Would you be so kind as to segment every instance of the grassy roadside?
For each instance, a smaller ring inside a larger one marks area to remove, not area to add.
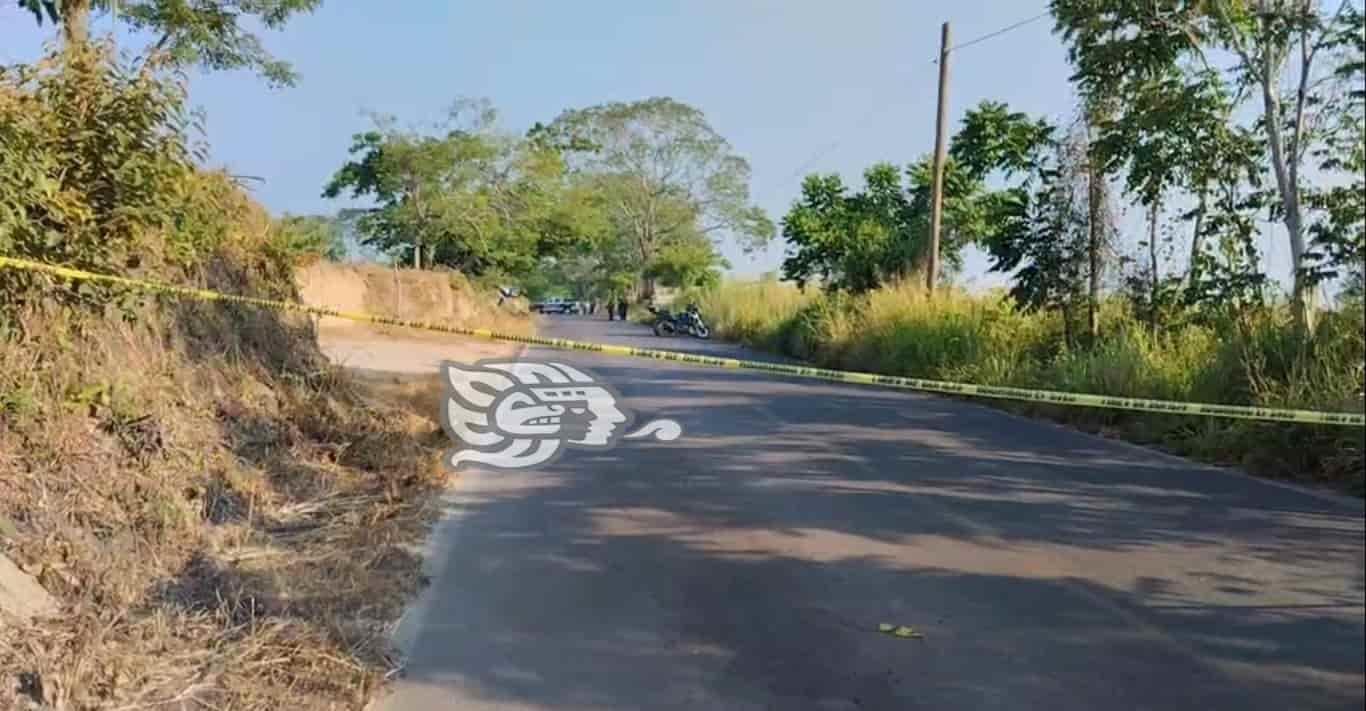
[[[885,288],[860,297],[804,294],[782,283],[732,283],[687,296],[698,303],[720,337],[832,367],[947,380],[1149,398],[1361,412],[1366,356],[1360,304],[1325,316],[1311,346],[1294,337],[1287,314],[1270,308],[1236,321],[1187,322],[1156,334],[1130,316],[1121,302],[1106,303],[1103,336],[1093,348],[1067,348],[1061,320],[1052,314],[1018,312],[1002,297],[948,293],[930,300],[914,285]],[[1263,476],[1326,483],[1359,493],[1363,492],[1363,436],[1360,430],[1193,418],[991,401],[992,406],[1059,421],[1105,435],[1151,445],[1209,462],[1234,465]]]
[[[171,303],[148,307],[133,324],[33,310],[22,316],[24,336],[0,349],[0,515],[15,524],[0,547],[60,601],[60,615],[0,628],[0,708],[24,708],[26,704],[83,709],[186,702],[212,708],[273,709],[360,708],[391,666],[386,631],[420,583],[420,561],[407,551],[425,535],[445,474],[436,460],[446,443],[428,407],[374,389],[327,364],[319,354],[311,325],[300,319],[234,306]],[[205,286],[280,297],[281,275],[223,258],[204,271]]]
[[[18,620],[0,609],[0,709],[363,709],[391,667],[387,629],[420,585],[420,561],[410,552],[426,533],[447,475],[437,458],[448,445],[430,404],[381,389],[334,367],[320,354],[313,320],[244,306],[163,299],[117,287],[69,283],[39,275],[0,269],[0,553],[55,597],[56,613]],[[199,167],[183,90],[170,79],[116,61],[111,46],[56,54],[22,70],[0,69],[0,193],[0,254],[262,298],[299,301],[294,275],[302,255],[291,235],[227,175]],[[464,315],[474,323],[487,316],[477,308]],[[450,274],[420,278],[454,284]]]

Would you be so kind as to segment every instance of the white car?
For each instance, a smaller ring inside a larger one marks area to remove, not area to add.
[[[578,302],[561,298],[554,298],[532,304],[532,310],[539,313],[553,313],[562,314],[581,313],[581,308]]]

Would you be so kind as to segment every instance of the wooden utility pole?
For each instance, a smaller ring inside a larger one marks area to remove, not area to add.
[[[932,294],[936,287],[940,263],[939,255],[942,218],[943,180],[944,171],[947,111],[947,100],[949,69],[948,65],[950,41],[950,25],[946,21],[942,27],[937,110],[931,213],[931,228],[927,280],[928,291]]]

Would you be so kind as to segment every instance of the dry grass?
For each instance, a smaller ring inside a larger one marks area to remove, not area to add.
[[[434,512],[428,507],[446,477],[437,460],[445,441],[418,389],[408,398],[355,380],[327,365],[317,351],[311,324],[263,312],[225,305],[170,304],[147,311],[135,325],[31,310],[22,318],[23,337],[0,344],[0,515],[14,522],[14,534],[0,540],[0,549],[39,579],[61,602],[60,614],[21,626],[0,624],[0,708],[135,709],[141,708],[338,709],[363,707],[392,665],[386,643],[388,626],[420,584],[420,563],[408,550],[423,537]],[[269,284],[288,284],[258,264],[246,269],[228,259],[206,272],[207,287],[280,296]]]

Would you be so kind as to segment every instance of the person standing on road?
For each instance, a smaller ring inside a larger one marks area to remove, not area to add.
[[[627,316],[627,312],[628,306],[626,300],[622,299],[618,304],[618,320],[626,321]]]

